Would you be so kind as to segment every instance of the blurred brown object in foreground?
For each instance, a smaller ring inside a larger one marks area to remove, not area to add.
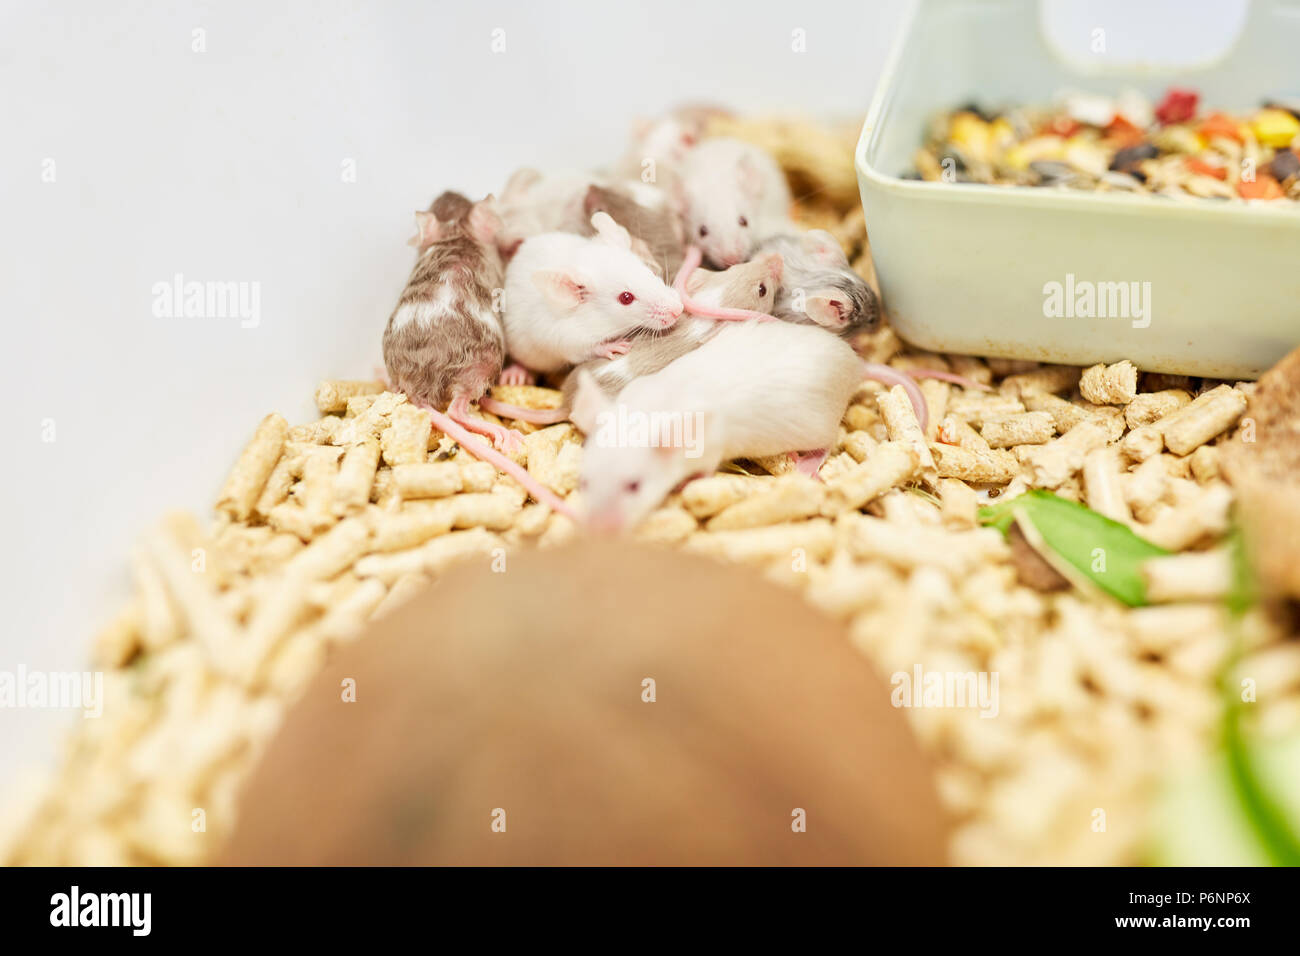
[[[752,571],[616,542],[584,541],[564,549],[511,555],[505,574],[477,565],[459,567],[337,654],[308,689],[245,788],[236,831],[220,862],[243,864],[942,864],[947,833],[929,769],[883,682],[851,647],[845,629],[811,610],[797,595],[758,579]],[[355,679],[356,703],[341,701],[341,685]],[[799,809],[806,815],[806,832],[794,832]]]
[[[1295,349],[1261,377],[1237,431],[1220,445],[1225,476],[1233,486],[1252,564],[1266,596],[1300,598],[1300,349]]]

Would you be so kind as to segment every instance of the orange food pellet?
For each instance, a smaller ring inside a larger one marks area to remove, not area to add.
[[[1045,132],[1052,133],[1067,138],[1074,135],[1078,130],[1082,128],[1080,123],[1067,115],[1058,115],[1047,126]]]
[[[1265,173],[1258,173],[1254,182],[1240,181],[1236,189],[1241,197],[1247,199],[1279,199],[1284,198],[1285,194],[1277,180]]]
[[[1186,160],[1185,164],[1187,169],[1196,174],[1210,176],[1220,180],[1226,180],[1227,176],[1227,172],[1225,168],[1212,165],[1195,157],[1191,157]]]
[[[1119,148],[1125,148],[1137,145],[1144,140],[1144,135],[1141,129],[1122,116],[1117,115],[1105,129],[1105,139]]]
[[[1239,123],[1227,114],[1220,112],[1214,112],[1207,116],[1199,125],[1198,131],[1207,141],[1214,137],[1223,137],[1232,139],[1238,142],[1244,142]]]

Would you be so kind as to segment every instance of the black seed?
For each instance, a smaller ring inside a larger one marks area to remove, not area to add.
[[[1037,160],[1029,163],[1029,168],[1039,176],[1043,185],[1051,185],[1073,181],[1078,175],[1077,171],[1067,163],[1048,160]]]
[[[977,103],[971,101],[958,108],[955,112],[966,112],[971,113],[979,117],[986,122],[992,122],[1000,114],[982,109]]]
[[[949,147],[944,150],[940,157],[941,162],[945,159],[951,159],[955,165],[956,170],[967,170],[967,165],[966,161],[960,152],[953,148]]]
[[[1158,156],[1159,150],[1152,144],[1144,142],[1138,145],[1119,150],[1115,155],[1109,167],[1113,171],[1132,172],[1132,168],[1142,161],[1148,159],[1152,159]]]
[[[1280,182],[1300,172],[1300,157],[1294,151],[1287,149],[1279,150],[1269,166],[1269,172]]]

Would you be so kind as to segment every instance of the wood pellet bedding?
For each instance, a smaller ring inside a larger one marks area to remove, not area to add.
[[[1231,576],[1223,545],[1234,495],[1218,468],[1254,386],[1140,373],[1127,361],[1088,369],[917,352],[885,327],[857,344],[867,360],[949,371],[989,387],[987,391],[930,379],[921,384],[931,414],[924,432],[902,390],[864,383],[844,415],[839,441],[814,480],[795,473],[789,458],[741,462],[685,485],[634,532],[637,538],[754,566],[848,626],[852,642],[883,672],[997,673],[1001,691],[995,720],[973,708],[910,707],[909,722],[937,764],[940,797],[957,822],[950,850],[955,864],[1135,863],[1145,861],[1160,786],[1215,746],[1222,702],[1214,681],[1230,647],[1222,603]],[[511,549],[554,546],[580,533],[571,521],[527,500],[520,486],[431,429],[428,414],[374,381],[328,382],[316,391],[319,420],[294,426],[275,413],[264,418],[224,483],[211,522],[173,513],[145,535],[130,558],[136,593],[95,640],[95,666],[105,671],[103,718],[77,722],[52,778],[7,818],[0,860],[12,864],[195,864],[211,857],[235,819],[237,792],[295,698],[330,652],[458,561],[490,561]],[[1092,591],[1036,580],[1015,542],[976,521],[978,506],[1043,487],[1119,521],[1174,554],[1147,565],[1148,606],[1129,609]],[[853,130],[720,118],[723,130],[770,148],[797,187],[797,221],[833,232],[862,276],[875,280],[851,164]],[[1246,617],[1244,670],[1260,683],[1255,731],[1264,739],[1300,728],[1300,646],[1260,613]],[[537,479],[577,506],[582,435],[569,422],[541,428],[515,423],[527,436],[519,459]],[[556,407],[561,395],[548,387],[502,386],[494,395],[514,405]],[[194,808],[204,808],[204,831],[196,834]]]

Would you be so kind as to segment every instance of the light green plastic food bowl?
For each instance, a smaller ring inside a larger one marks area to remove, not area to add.
[[[1300,0],[1255,0],[1235,46],[1215,64],[1172,71],[1091,69],[1068,63],[1050,48],[1041,27],[1037,0],[915,0],[870,108],[855,155],[859,186],[884,302],[896,330],[910,342],[932,350],[1083,365],[1129,359],[1145,370],[1232,379],[1257,377],[1300,342],[1300,204],[1181,201],[1143,195],[904,181],[931,115],[971,101],[989,105],[1046,102],[1060,89],[1072,88],[1113,95],[1132,87],[1156,100],[1170,84],[1198,89],[1206,106],[1242,110],[1258,107],[1261,98],[1300,94]],[[1095,282],[1109,303],[1120,294],[1105,283],[1133,283],[1150,291],[1149,313],[1111,317],[1049,317],[1045,312],[1048,283],[1066,283]]]

